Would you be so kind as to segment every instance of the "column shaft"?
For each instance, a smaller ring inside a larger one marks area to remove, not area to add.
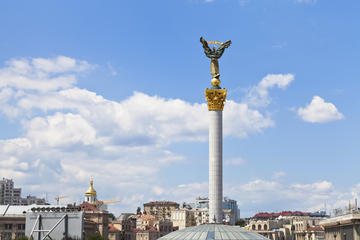
[[[222,165],[222,111],[209,111],[210,118],[209,135],[209,221],[211,222],[222,223],[222,205],[223,193],[222,172],[223,174]]]

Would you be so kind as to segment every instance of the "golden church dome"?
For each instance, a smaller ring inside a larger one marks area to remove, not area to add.
[[[96,192],[94,188],[93,187],[93,181],[91,178],[90,183],[90,185],[88,189],[85,193],[86,196],[96,196],[97,193]]]

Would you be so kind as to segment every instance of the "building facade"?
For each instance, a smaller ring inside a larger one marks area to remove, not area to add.
[[[47,204],[44,198],[38,198],[34,196],[28,195],[27,197],[23,198],[21,196],[21,188],[16,188],[14,187],[14,183],[12,179],[8,179],[4,178],[0,181],[0,205],[30,205],[34,204],[41,205],[45,205]]]
[[[0,205],[8,205],[6,204],[15,205],[21,205],[21,188],[14,188],[14,183],[12,179],[8,179],[4,178],[1,180],[0,181]]]
[[[358,212],[353,212],[355,213],[350,213],[342,215],[320,221],[320,225],[325,229],[325,239],[328,240],[360,240],[360,213]]]
[[[155,215],[157,218],[162,219],[166,219],[170,220],[171,218],[171,212],[176,209],[179,209],[179,204],[175,202],[169,201],[155,201],[153,202],[149,202],[144,204],[144,212],[147,214]]]
[[[182,209],[177,209],[172,211],[171,216],[171,220],[173,224],[174,227],[178,227],[179,230],[183,229],[187,227],[195,226],[196,224],[194,211],[189,209],[184,208]]]

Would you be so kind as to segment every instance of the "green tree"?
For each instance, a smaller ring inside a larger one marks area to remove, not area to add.
[[[107,240],[107,239],[103,237],[99,234],[97,233],[98,234],[94,234],[90,236],[87,238],[85,239],[88,240]]]
[[[235,225],[237,225],[241,227],[247,226],[246,225],[246,221],[243,219],[238,219],[240,220],[236,221]]]

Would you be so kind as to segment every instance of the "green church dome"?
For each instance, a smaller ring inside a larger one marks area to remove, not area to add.
[[[237,226],[233,226],[218,224],[206,224],[197,226],[185,228],[168,234],[158,239],[159,240],[267,240],[269,239],[261,235],[251,231],[241,228]]]

